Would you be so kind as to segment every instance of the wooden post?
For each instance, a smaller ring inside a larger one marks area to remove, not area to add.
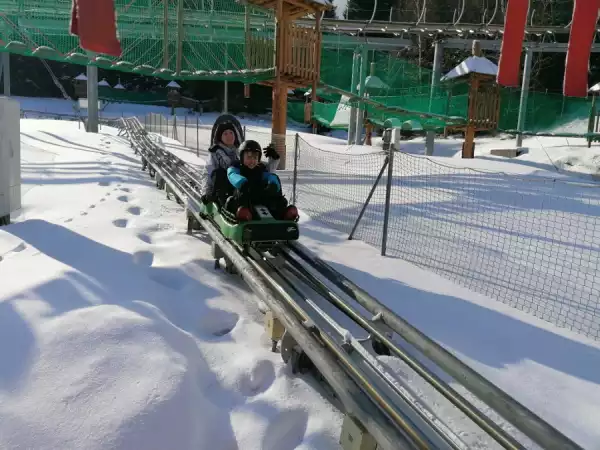
[[[479,83],[479,79],[477,75],[471,74],[470,77],[470,84],[468,104],[468,110],[467,123],[465,131],[465,140],[462,149],[462,158],[474,158],[474,149],[475,127],[474,118],[475,120],[478,97]]]
[[[276,43],[275,47],[276,61],[276,76],[273,89],[272,108],[272,142],[280,157],[278,169],[285,169],[286,161],[286,151],[285,144],[287,105],[287,88],[280,75],[284,69],[284,55],[286,51],[285,45],[286,21],[284,15],[283,0],[278,0],[276,8]]]

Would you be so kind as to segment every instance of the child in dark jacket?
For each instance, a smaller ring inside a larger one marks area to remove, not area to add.
[[[240,207],[262,204],[268,208],[273,216],[277,218],[282,215],[287,205],[287,201],[281,191],[281,184],[278,176],[270,172],[267,166],[260,161],[262,150],[260,144],[252,140],[247,140],[239,147],[239,161],[232,164],[227,171],[227,176],[231,184],[236,190],[235,195],[227,203],[226,209],[233,213]]]

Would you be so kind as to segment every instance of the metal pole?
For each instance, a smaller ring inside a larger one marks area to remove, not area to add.
[[[176,67],[176,73],[179,75],[182,69],[182,49],[184,29],[183,22],[183,0],[178,0],[177,11],[177,44]]]
[[[3,81],[4,79],[4,96],[9,97],[11,96],[11,87],[10,64],[10,53],[2,53]]]
[[[354,95],[357,91],[357,87],[359,72],[359,65],[360,55],[355,51],[353,55],[352,74],[350,92]],[[348,139],[347,141],[348,145],[353,145],[355,141],[356,123],[357,107],[353,104],[351,107],[349,122],[348,135]]]
[[[358,107],[356,125],[356,131],[355,140],[356,144],[360,144],[361,142],[363,127],[363,115],[364,113],[362,109],[364,105],[362,99],[365,93],[365,83],[367,74],[368,56],[368,49],[365,45],[362,49],[361,53],[360,78],[360,82],[358,94],[361,100]]]
[[[381,255],[386,256],[388,230],[390,211],[391,193],[393,177],[393,171],[394,153],[399,145],[400,135],[399,130],[393,131],[394,137],[394,141],[389,148],[389,157],[387,177],[386,190],[385,202],[384,217],[382,237],[382,242]]]
[[[98,123],[99,119],[98,106],[98,70],[97,66],[91,64],[87,66],[87,89],[88,111],[87,132],[98,133]]]
[[[163,68],[168,68],[169,62],[169,34],[168,13],[169,13],[168,8],[169,4],[169,0],[163,0]]]
[[[350,233],[347,240],[352,240],[354,235],[361,220],[367,208],[374,193],[387,166],[389,162],[389,157],[386,157],[378,175],[367,197]]]
[[[292,204],[296,204],[297,194],[297,174],[299,155],[300,148],[299,147],[299,135],[300,134],[296,133],[295,138],[295,150],[294,159],[293,176],[292,199]]]
[[[533,53],[531,48],[527,48],[525,52],[525,59],[522,82],[517,129],[520,132],[524,131],[527,110],[528,92],[529,88]],[[523,135],[519,133],[516,140],[516,148],[522,147]]]
[[[438,85],[441,78],[441,74],[443,62],[444,49],[442,41],[436,41],[434,47],[434,56],[432,78],[431,83],[431,87],[429,107],[429,113],[432,109],[434,96]]]
[[[224,95],[223,108],[223,112],[224,114],[228,113],[228,82],[226,79],[224,82]],[[228,62],[228,45],[226,42],[225,47],[225,57],[224,68],[225,72],[227,70]]]

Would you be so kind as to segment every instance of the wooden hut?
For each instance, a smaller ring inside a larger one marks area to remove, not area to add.
[[[440,81],[454,83],[465,82],[469,83],[467,120],[464,125],[451,127],[455,131],[463,131],[465,135],[462,151],[462,158],[474,158],[474,138],[477,131],[495,130],[498,126],[500,111],[500,90],[496,81],[498,66],[481,55],[481,49],[478,41],[473,41],[473,55],[457,66],[444,76]]]

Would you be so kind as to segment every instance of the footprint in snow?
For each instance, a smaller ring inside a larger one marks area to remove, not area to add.
[[[230,333],[236,326],[239,320],[239,316],[237,314],[227,311],[219,309],[216,309],[208,311],[199,318],[198,330],[200,334],[204,334],[216,337],[222,337]]]
[[[21,242],[14,248],[9,252],[14,253],[19,253],[23,251],[27,248],[27,245],[23,242]]]
[[[308,422],[308,412],[298,409],[279,411],[275,416],[270,418],[269,424],[263,435],[263,440],[260,448],[264,450],[293,450],[302,444],[306,433]]]
[[[257,395],[268,390],[272,385],[276,377],[275,368],[272,362],[268,360],[260,360],[247,372],[243,373],[239,384],[242,395],[249,397]]]
[[[188,284],[189,278],[186,274],[179,270],[170,268],[152,268],[148,278],[152,279],[155,282],[167,288],[178,291],[183,290]]]
[[[127,227],[128,221],[127,219],[117,219],[112,222],[112,223],[115,227],[122,228],[123,228]]]
[[[5,253],[3,254],[5,255],[0,255],[0,261],[2,261],[7,256],[11,256],[9,255],[19,253],[23,251],[27,248],[27,246],[24,242],[20,242],[17,246],[10,250]]]
[[[138,239],[145,243],[150,244],[152,243],[152,239],[148,234],[142,233],[138,233],[136,236]]]
[[[142,210],[142,208],[136,206],[132,206],[127,209],[128,212],[133,215],[138,216],[141,214]]]
[[[153,263],[154,259],[154,253],[150,251],[138,251],[134,253],[133,254],[133,260],[135,264],[151,267]]]
[[[117,201],[118,200],[125,203],[130,201],[129,197],[126,195],[122,195],[118,197],[117,196]]]

